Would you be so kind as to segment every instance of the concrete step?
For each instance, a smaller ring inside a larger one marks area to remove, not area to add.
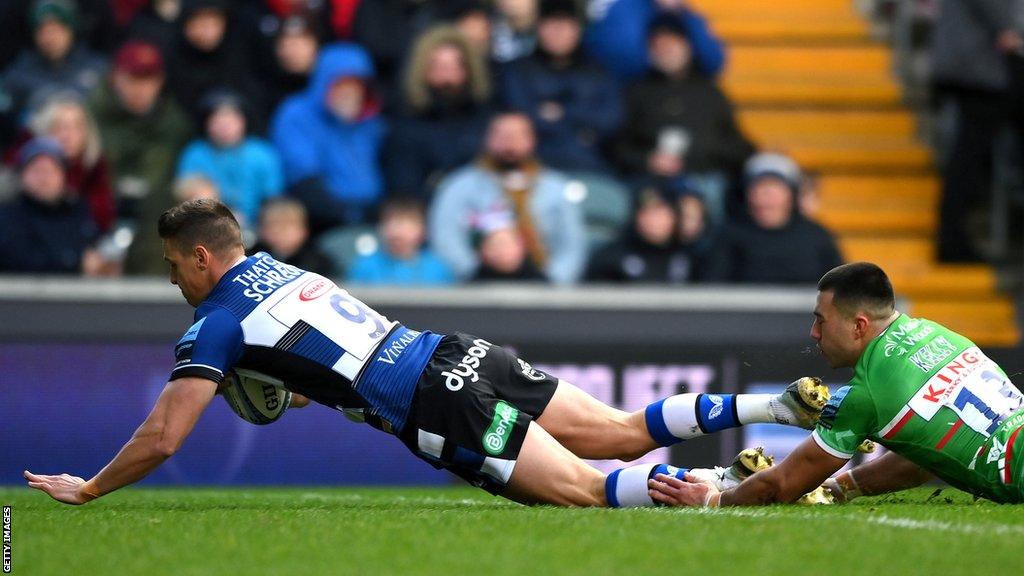
[[[860,46],[736,46],[729,50],[726,74],[729,79],[745,77],[761,78],[781,75],[796,76],[803,74],[816,74],[822,77],[841,79],[867,79],[875,76],[890,77],[893,59],[890,49],[880,45],[864,45]]]
[[[746,107],[819,108],[848,108],[891,109],[900,107],[903,101],[901,89],[890,79],[882,77],[866,80],[850,79],[840,80],[825,78],[815,78],[813,74],[807,74],[801,79],[788,79],[769,75],[759,78],[732,77],[727,73],[721,83],[722,87],[738,107]]]
[[[796,19],[827,18],[841,18],[858,19],[852,0],[775,0],[769,3],[762,0],[692,0],[688,3],[698,12],[715,22],[723,18],[750,19],[789,17]]]
[[[1020,341],[1020,331],[1017,325],[1015,307],[1014,303],[1004,296],[997,295],[981,300],[970,299],[960,300],[944,299],[940,300],[924,298],[916,299],[910,303],[909,312],[913,316],[926,318],[939,323],[969,338],[980,346],[994,346],[1007,347],[1016,346]]]
[[[823,201],[816,219],[834,233],[839,234],[883,234],[887,235],[932,234],[936,228],[936,214],[930,209],[909,209],[898,206],[859,206],[855,207],[835,206]]]
[[[938,205],[940,184],[937,177],[931,174],[925,175],[907,176],[861,175],[838,175],[828,174],[819,178],[817,182],[818,193],[823,204],[828,203],[835,206],[854,205],[899,205],[915,207],[926,207],[933,209]]]
[[[933,168],[931,151],[917,144],[894,144],[872,148],[857,146],[829,146],[796,143],[798,144],[778,145],[770,147],[790,154],[799,165],[806,170],[821,172],[850,173],[860,174],[867,173],[881,174],[886,173],[905,173],[923,174]]]
[[[811,137],[832,136],[846,138],[852,136],[871,136],[900,137],[912,141],[916,135],[916,118],[906,110],[867,111],[863,110],[781,110],[746,109],[739,112],[738,119],[741,127],[753,135],[769,138],[778,136],[807,138]]]
[[[846,45],[870,42],[868,26],[865,22],[842,15],[804,18],[786,18],[792,15],[766,15],[765,19],[753,19],[745,14],[731,14],[715,20],[713,27],[714,32],[730,46],[788,44],[794,43],[807,44],[841,44]]]

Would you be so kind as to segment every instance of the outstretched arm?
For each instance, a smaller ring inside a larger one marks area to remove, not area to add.
[[[826,481],[825,486],[832,494],[837,502],[844,502],[859,496],[876,495],[899,491],[919,486],[932,478],[931,473],[892,451],[878,458],[863,464]]]
[[[694,481],[685,482],[669,476],[659,475],[650,481],[651,497],[657,501],[671,505],[710,505],[735,506],[793,502],[817,487],[832,474],[843,466],[847,461],[825,452],[812,438],[808,438],[778,465],[754,474],[732,490],[719,492],[712,485]]]
[[[58,501],[70,504],[82,504],[142,479],[176,452],[190,433],[199,417],[214,396],[217,388],[213,381],[201,378],[186,377],[173,380],[166,385],[150,414],[111,462],[89,481],[65,474],[57,475],[37,475],[25,470],[24,474],[29,486],[45,492]]]

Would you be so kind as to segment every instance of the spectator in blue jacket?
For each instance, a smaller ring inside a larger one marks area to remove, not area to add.
[[[300,197],[313,214],[340,224],[367,221],[380,198],[384,186],[379,156],[386,127],[380,112],[379,103],[370,86],[375,74],[370,58],[364,49],[353,43],[339,43],[322,49],[310,86],[304,91],[286,99],[273,117],[270,135],[282,158],[286,185],[302,184]]]
[[[424,245],[426,237],[425,217],[423,204],[416,199],[397,197],[387,201],[382,205],[380,222],[378,230],[383,245],[373,252],[359,257],[352,265],[348,274],[348,282],[375,285],[423,286],[432,285],[436,286],[453,284],[454,277],[449,267]]]
[[[58,141],[48,137],[39,137],[28,142],[21,150],[18,163],[21,192],[17,197],[0,207],[0,272],[43,273],[97,273],[103,262],[92,247],[98,237],[98,232],[87,205],[79,199],[68,194],[65,173],[65,158]]]
[[[187,146],[178,163],[177,178],[195,175],[205,176],[215,183],[220,192],[221,200],[243,219],[242,228],[254,228],[259,218],[260,206],[266,199],[280,194],[283,188],[283,177],[280,159],[276,150],[264,139],[247,135],[247,106],[242,96],[230,90],[215,90],[204,96],[199,104],[203,114],[202,124],[205,130],[205,137],[194,141]]]
[[[480,148],[492,110],[489,101],[491,90],[487,65],[483,55],[471,47],[467,38],[452,26],[438,26],[420,37],[415,46],[403,82],[404,100],[400,115],[396,117],[388,137],[384,162],[389,191],[428,199],[440,179],[448,172],[472,160]]]
[[[589,0],[588,9],[590,20],[584,42],[589,53],[622,80],[628,80],[643,76],[648,69],[647,32],[650,23],[661,13],[668,13],[678,19],[693,47],[695,65],[698,72],[711,77],[718,75],[724,67],[726,59],[722,42],[712,34],[705,19],[688,5],[687,0]]]
[[[582,197],[576,197],[565,176],[542,165],[535,157],[536,139],[529,116],[513,112],[496,115],[490,124],[482,157],[475,163],[455,171],[439,185],[429,213],[429,230],[432,246],[460,280],[472,277],[480,265],[479,255],[474,251],[474,240],[482,222],[499,214],[512,213],[524,240],[529,258],[552,282],[563,284],[575,282],[583,270],[586,258],[586,236],[580,204]]]
[[[503,96],[509,107],[529,114],[535,125],[539,138],[538,155],[544,163],[557,169],[569,171],[605,171],[607,167],[600,151],[602,143],[617,130],[622,117],[622,107],[617,82],[598,65],[589,61],[580,48],[583,27],[573,0],[545,0],[541,3],[537,29],[538,44],[534,54],[510,64],[504,75]]]

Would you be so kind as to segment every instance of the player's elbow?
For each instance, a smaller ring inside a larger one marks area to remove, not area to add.
[[[154,446],[154,452],[162,459],[167,459],[174,455],[180,448],[184,441],[184,437],[180,438],[174,435],[162,434]]]

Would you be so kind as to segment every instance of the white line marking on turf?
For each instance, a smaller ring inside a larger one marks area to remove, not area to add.
[[[841,522],[858,522],[900,529],[934,531],[973,534],[1024,535],[1024,526],[998,523],[979,523],[950,522],[938,520],[924,520],[902,517],[895,517],[884,515],[842,516]],[[678,508],[672,512],[693,515],[722,516],[779,519],[820,520],[833,522],[839,519],[833,516],[809,513],[791,512],[780,512],[769,509],[724,509]]]

